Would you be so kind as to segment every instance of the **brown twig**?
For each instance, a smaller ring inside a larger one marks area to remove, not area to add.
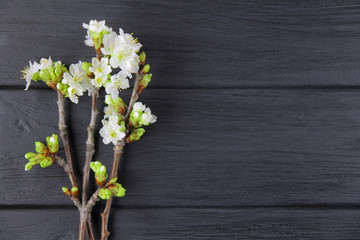
[[[101,235],[101,240],[106,240],[110,234],[108,230],[108,220],[110,212],[112,201],[112,197],[109,197],[111,198],[107,200],[106,205],[102,214],[101,215],[102,222]],[[124,139],[123,140],[117,143],[114,148],[114,153],[113,164],[111,173],[110,178],[116,178],[117,176],[117,172],[123,150],[123,148],[125,144]]]
[[[74,172],[73,167],[73,163],[70,150],[70,146],[68,137],[67,126],[65,122],[64,98],[64,97],[59,91],[58,93],[58,101],[57,101],[59,113],[59,130],[61,138],[62,139],[65,150],[67,161],[68,168],[68,172],[67,173],[71,182],[72,186],[78,187],[78,185]]]
[[[138,98],[138,90],[140,82],[143,76],[143,75],[140,70],[136,75],[136,77],[131,97],[128,107],[127,111],[123,119],[127,124],[131,112],[133,107]],[[121,157],[125,143],[125,137],[124,139],[120,141],[115,145],[114,150],[113,166],[112,167],[111,174],[110,178],[116,178]],[[110,233],[108,230],[108,220],[110,212],[112,201],[112,197],[110,197],[110,198],[107,202],[103,212],[101,215],[102,222],[101,235],[101,240],[107,240]],[[127,130],[126,133],[128,132]]]
[[[78,239],[80,240],[84,240],[85,238],[85,231],[87,227],[88,229],[88,234],[90,239],[94,239],[94,233],[92,229],[92,225],[91,214],[92,210],[99,198],[98,193],[99,195],[100,188],[98,188],[96,192],[94,192],[92,196],[89,200],[87,204],[82,206],[79,210],[80,212],[80,217],[79,232]]]
[[[63,159],[58,156],[55,156],[55,159],[58,164],[62,167],[63,167],[71,182],[72,186],[78,187],[78,185],[74,172],[73,167],[73,163],[71,155],[69,141],[68,137],[67,126],[65,122],[64,97],[59,91],[58,94],[58,101],[57,101],[59,112],[59,127],[60,135],[62,139],[64,145],[67,161],[67,162]],[[89,222],[86,227],[89,237],[90,240],[95,240],[93,227],[91,223],[91,219],[89,219]],[[73,196],[71,198],[74,203],[75,206],[80,210],[82,206],[79,199],[77,197]]]
[[[84,207],[87,203],[87,194],[89,181],[90,169],[90,164],[95,151],[94,146],[95,148],[94,131],[95,126],[96,122],[96,119],[99,113],[96,108],[97,102],[98,90],[96,87],[92,92],[92,101],[91,118],[90,123],[87,129],[88,133],[87,141],[86,142],[86,155],[85,162],[83,170],[83,175],[82,196],[82,203]]]
[[[56,163],[63,168],[65,172],[69,177],[70,179],[69,170],[69,166],[64,159],[60,157],[57,155],[53,155],[54,158]],[[71,200],[73,201],[75,206],[80,210],[82,206],[78,197],[72,195],[71,197],[70,195]]]

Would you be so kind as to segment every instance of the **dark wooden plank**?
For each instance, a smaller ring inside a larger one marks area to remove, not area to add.
[[[251,86],[316,85],[347,85],[358,86],[360,51],[359,45],[360,31],[358,26],[360,6],[357,1],[347,1],[343,3],[336,1],[320,2],[304,1],[300,4],[295,2],[237,1],[163,1],[157,0],[135,1],[107,1],[105,5],[102,1],[50,1],[36,0],[29,2],[15,1],[5,1],[0,10],[0,54],[7,57],[0,58],[0,86],[20,86],[25,84],[17,80],[20,75],[19,71],[27,64],[28,60],[36,60],[50,55],[67,63],[90,60],[94,53],[83,42],[85,32],[80,24],[91,19],[106,19],[113,28],[121,27],[130,32],[134,32],[143,44],[148,54],[155,81],[151,84],[155,87],[184,88],[205,88]]]
[[[360,95],[351,90],[336,91],[331,90],[147,90],[140,100],[148,104],[159,118],[157,123],[149,127],[147,133],[142,140],[127,147],[125,154],[125,162],[121,165],[120,180],[128,190],[126,196],[115,203],[124,206],[260,206],[265,205],[276,206],[302,204],[357,204],[360,194],[359,169]],[[56,93],[45,90],[33,90],[26,92],[19,90],[2,90],[0,96],[0,117],[1,121],[0,148],[0,188],[1,204],[9,205],[30,204],[64,205],[72,203],[60,192],[60,186],[68,186],[68,181],[59,167],[52,167],[46,170],[35,168],[29,172],[22,171],[25,160],[22,156],[25,152],[33,150],[33,142],[44,138],[57,130]],[[77,148],[75,156],[80,159],[78,169],[82,164],[87,121],[89,114],[89,97],[83,97],[78,105],[70,105],[72,141]],[[112,159],[112,147],[99,144],[97,158],[110,167]]]
[[[359,210],[335,209],[320,210],[312,209],[266,209],[260,208],[258,209],[113,209],[111,216],[111,239],[219,239],[252,239],[256,240],[263,239],[327,239],[331,240],[346,239],[360,239]],[[45,240],[52,239],[76,239],[78,222],[78,215],[76,210],[63,209],[49,210],[0,210],[0,231],[2,239]]]

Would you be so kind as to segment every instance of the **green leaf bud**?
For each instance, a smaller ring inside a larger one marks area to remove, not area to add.
[[[69,197],[71,197],[71,193],[69,189],[65,187],[62,187],[62,191]]]
[[[148,85],[151,80],[152,76],[152,74],[146,74],[146,76],[145,74],[140,82],[138,92],[139,94],[143,92],[143,91]]]
[[[44,168],[51,166],[53,162],[53,159],[51,157],[48,157],[44,158],[42,161],[41,159],[40,165],[43,169]]]
[[[45,153],[47,151],[47,147],[42,143],[38,141],[36,142],[35,143],[35,149],[37,153]]]
[[[31,170],[31,169],[33,166],[30,162],[26,164],[25,167],[25,171]]]
[[[126,190],[123,188],[121,184],[117,183],[113,184],[115,185],[109,187],[109,189],[111,192],[113,196],[117,197],[121,197],[125,196],[125,194]]]
[[[79,191],[78,187],[72,187],[71,190],[71,194],[75,196],[78,196],[79,192]]]
[[[145,64],[146,56],[145,52],[141,52],[139,55],[140,63],[142,65],[144,65]]]
[[[132,130],[127,138],[126,137],[126,142],[129,143],[140,140],[141,136],[144,134],[145,130],[146,129],[141,128],[137,128],[137,129]]]
[[[57,153],[58,151],[58,135],[54,134],[51,135],[53,136],[48,136],[46,139],[47,145],[48,147],[50,152],[53,153]]]
[[[148,64],[143,67],[143,71],[145,74],[149,72],[150,68],[150,65]]]
[[[36,153],[30,152],[29,152],[25,154],[25,158],[28,159],[32,158],[36,156]]]
[[[99,197],[104,200],[105,200],[109,199],[112,195],[112,193],[109,189],[105,188],[101,188],[99,192]]]
[[[89,62],[83,62],[82,65],[82,69],[87,73],[92,73],[89,71],[89,67],[90,67],[93,65]]]

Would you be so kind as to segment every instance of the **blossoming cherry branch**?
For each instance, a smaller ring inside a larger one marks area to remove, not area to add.
[[[87,231],[89,239],[95,239],[95,233],[92,225],[91,212],[97,201],[102,199],[107,201],[104,211],[101,215],[102,222],[101,227],[101,240],[108,239],[109,234],[108,227],[108,221],[113,197],[121,197],[125,196],[126,189],[117,180],[118,167],[125,144],[134,142],[139,140],[145,132],[144,127],[157,121],[157,117],[151,113],[151,110],[142,103],[137,101],[138,97],[148,85],[152,77],[149,73],[150,65],[145,65],[146,57],[144,52],[139,53],[142,46],[131,34],[127,34],[120,28],[118,34],[105,24],[105,21],[90,20],[89,24],[82,24],[87,31],[84,43],[95,49],[96,55],[90,62],[78,62],[67,67],[60,61],[53,62],[51,58],[41,58],[40,63],[32,62],[23,70],[23,77],[26,81],[26,91],[30,86],[32,81],[42,81],[48,86],[56,91],[58,96],[59,122],[59,131],[65,149],[66,160],[59,156],[58,135],[54,134],[46,138],[46,145],[39,141],[35,142],[35,152],[26,152],[25,157],[28,161],[25,166],[26,172],[38,164],[43,168],[50,167],[54,162],[63,168],[71,183],[72,188],[62,187],[63,192],[70,198],[78,209],[80,214],[80,218],[78,239],[83,240]],[[86,143],[85,162],[83,170],[82,187],[80,190],[75,173],[72,156],[70,150],[70,138],[67,130],[64,103],[66,98],[77,105],[79,97],[83,96],[86,91],[91,98],[92,102],[90,122],[87,128],[88,132]],[[97,105],[99,91],[104,88],[106,94],[104,100],[106,104],[102,121],[102,126],[99,132],[104,144],[114,144],[114,157],[109,180],[106,166],[99,161],[93,161],[95,150],[94,132],[98,114]],[[129,80],[136,74],[129,104],[127,106],[120,96],[121,91],[130,88]],[[88,194],[90,169],[94,172],[97,189],[89,198]]]

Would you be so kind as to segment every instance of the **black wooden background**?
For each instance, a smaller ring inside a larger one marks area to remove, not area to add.
[[[34,83],[29,91],[24,92],[25,81],[19,79],[21,70],[27,63],[49,55],[68,64],[90,60],[94,55],[93,50],[82,43],[86,32],[81,25],[92,19],[104,20],[115,30],[120,26],[127,32],[133,32],[144,46],[154,79],[141,98],[158,117],[158,122],[150,127],[141,141],[127,146],[119,173],[121,182],[127,190],[126,198],[116,199],[111,216],[111,239],[360,239],[360,5],[358,1],[198,1],[155,0],[135,1],[89,1],[1,0],[0,15],[0,239],[77,239],[78,213],[72,203],[61,191],[61,186],[71,186],[61,168],[55,165],[47,169],[36,167],[25,173],[23,153],[34,150],[33,142],[57,132],[57,115],[56,93],[40,83]],[[80,177],[84,157],[86,130],[90,113],[90,99],[85,95],[77,106],[68,102],[70,133],[77,161],[76,168]],[[110,168],[112,160],[112,147],[103,145],[97,136],[99,143],[95,157]],[[102,201],[94,211],[95,222],[99,222],[99,213],[105,205]]]

